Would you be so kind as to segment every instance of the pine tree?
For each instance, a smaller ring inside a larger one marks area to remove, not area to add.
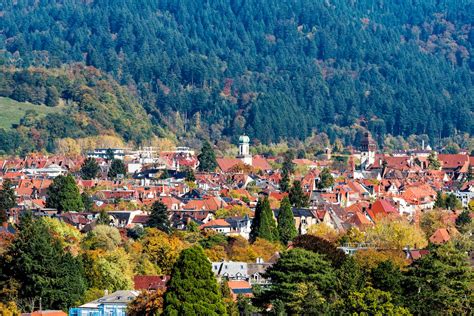
[[[295,168],[295,164],[293,162],[294,156],[294,152],[290,150],[284,154],[284,160],[282,166],[282,173],[285,173],[289,175],[293,173],[294,173]]]
[[[72,175],[62,176],[60,175],[54,179],[47,191],[47,196],[46,203],[47,207],[54,208],[61,212],[79,211],[83,209],[83,202],[78,188],[74,178],[73,179]]]
[[[278,232],[269,201],[267,196],[263,200],[259,199],[256,206],[254,219],[252,221],[250,236],[250,241],[253,242],[258,238],[262,238],[271,241],[275,241],[279,240]]]
[[[298,235],[298,232],[295,226],[295,222],[294,217],[288,197],[284,197],[282,201],[280,207],[278,218],[278,229],[280,240],[284,245],[287,245],[289,241],[290,241]]]
[[[289,199],[291,203],[293,206],[298,208],[303,207],[308,207],[309,205],[309,198],[303,191],[300,181],[294,181],[289,193]]]
[[[151,208],[151,212],[150,217],[147,223],[148,226],[156,228],[166,233],[170,233],[171,231],[171,225],[168,214],[167,206],[161,202],[159,201],[155,201],[157,202],[154,202]]]
[[[446,204],[445,200],[441,191],[438,191],[437,194],[436,199],[434,205],[435,208],[446,208]]]
[[[83,192],[82,194],[81,192],[81,197],[83,204],[85,212],[86,211],[92,211],[94,204],[94,202],[90,195],[85,192]]]
[[[167,291],[165,295],[164,315],[227,315],[226,308],[221,295],[218,284],[212,271],[211,264],[200,246],[195,246],[182,251],[172,271],[171,278],[167,286]]]
[[[3,222],[7,220],[8,214],[11,208],[15,207],[16,205],[16,199],[15,192],[13,186],[13,185],[10,179],[5,179],[3,182],[2,189],[0,189],[0,222]]]
[[[81,167],[80,173],[83,180],[90,180],[96,178],[97,175],[100,170],[100,168],[97,162],[94,158],[87,158],[83,163]]]
[[[126,175],[126,169],[125,165],[123,161],[119,159],[113,159],[112,162],[108,172],[108,177],[111,178],[115,178],[119,175]]]
[[[33,220],[30,213],[22,217],[18,230],[18,234],[0,262],[3,282],[8,281],[18,283],[17,292],[18,300],[31,309],[37,308],[41,298],[42,307],[46,309],[67,309],[81,299],[86,287],[86,282],[82,264],[79,258],[73,257],[69,252],[65,252],[59,241],[52,236],[47,226],[41,219]]]
[[[205,141],[202,146],[201,151],[202,152],[198,155],[199,165],[198,169],[201,171],[207,172],[211,172],[215,170],[217,166],[217,164],[216,157],[214,151],[211,146],[211,144],[207,141]]]
[[[283,170],[282,175],[282,177],[279,183],[281,193],[282,192],[288,192],[290,188],[290,179],[289,175],[287,171]]]

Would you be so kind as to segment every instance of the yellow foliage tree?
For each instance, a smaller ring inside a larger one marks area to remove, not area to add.
[[[0,302],[0,315],[5,316],[17,316],[21,315],[21,314],[15,302],[9,301],[11,302],[4,303]]]
[[[235,205],[230,208],[226,209],[223,208],[216,211],[216,217],[219,218],[233,217],[236,216],[242,217],[246,215],[250,216],[251,214],[252,216],[252,212],[247,206],[241,205]]]
[[[412,248],[416,248],[418,249],[426,247],[428,243],[425,234],[418,226],[410,224],[409,222],[403,219],[385,218],[377,222],[375,226],[367,230],[366,235],[368,242],[373,244],[376,247],[383,249],[398,249],[400,250],[408,246]]]
[[[221,245],[216,245],[208,249],[205,249],[204,251],[206,255],[209,259],[210,261],[215,262],[225,260],[227,260],[227,254],[224,247]]]
[[[74,139],[70,138],[62,138],[64,139],[60,139],[56,140],[56,154],[73,157],[79,156],[81,153],[81,149],[77,142]]]
[[[230,259],[234,261],[253,262],[258,258],[262,258],[267,261],[277,252],[283,251],[282,245],[278,242],[274,242],[274,243],[264,239],[258,238],[253,244],[249,244],[247,240],[240,236],[235,238],[231,243],[231,248],[229,254]]]
[[[267,261],[277,252],[283,251],[283,247],[280,242],[271,242],[265,239],[257,238],[255,242],[250,246],[251,250],[255,257],[249,259],[252,259],[249,261],[254,261],[258,258],[262,258],[266,261]]]
[[[341,235],[338,231],[327,224],[325,223],[319,223],[312,225],[308,228],[307,233],[324,239],[331,242],[334,242],[339,239]]]
[[[381,263],[385,261],[390,261],[394,264],[402,269],[408,265],[408,261],[405,256],[404,252],[400,250],[377,250],[373,248],[369,248],[369,249],[357,251],[354,257],[358,264],[363,268],[367,270],[373,269]]]
[[[42,219],[49,229],[52,235],[60,241],[64,248],[71,252],[73,255],[77,255],[80,250],[80,244],[82,239],[82,235],[79,230],[72,226],[62,221],[47,217],[42,218]]]
[[[141,240],[143,248],[143,252],[153,264],[157,266],[161,270],[163,274],[169,274],[181,251],[189,246],[176,235],[169,235],[155,228],[147,228],[144,236]]]
[[[446,219],[449,215],[446,210],[436,209],[432,210],[426,211],[422,214],[420,221],[420,225],[421,229],[425,232],[426,236],[431,236],[437,229],[442,228],[454,227],[454,223]]]

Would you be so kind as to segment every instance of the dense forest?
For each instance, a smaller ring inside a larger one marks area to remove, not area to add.
[[[282,1],[260,0],[163,0],[157,1],[109,0],[19,0],[0,3],[0,46],[2,67],[25,68],[30,66],[52,68],[79,62],[108,74],[131,91],[148,114],[152,123],[180,136],[190,132],[198,125],[205,138],[231,138],[243,132],[264,143],[276,142],[282,139],[305,139],[314,131],[325,131],[333,141],[341,129],[357,123],[371,130],[379,142],[388,134],[407,137],[412,134],[427,134],[431,140],[474,131],[474,3],[469,0],[370,0]]]
[[[130,92],[115,82],[113,78],[102,73],[95,68],[78,65],[74,65],[66,68],[56,69],[32,68],[23,70],[5,70],[1,71],[2,79],[0,83],[0,96],[11,98],[21,102],[28,102],[34,104],[44,104],[50,107],[58,108],[58,111],[42,117],[34,110],[28,110],[18,123],[13,125],[11,130],[0,129],[0,153],[10,154],[15,153],[21,154],[45,149],[51,152],[58,149],[58,140],[71,139],[91,140],[91,137],[101,135],[116,135],[124,140],[140,143],[152,135],[152,128],[144,110]]]

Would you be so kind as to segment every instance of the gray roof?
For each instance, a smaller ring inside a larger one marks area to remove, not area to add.
[[[106,295],[96,300],[87,303],[81,306],[82,307],[96,307],[103,304],[127,304],[133,300],[138,296],[140,292],[139,291],[127,290],[120,290],[108,295]]]

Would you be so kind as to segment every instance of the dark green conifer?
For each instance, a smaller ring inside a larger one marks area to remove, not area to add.
[[[226,310],[218,284],[211,267],[211,263],[206,256],[202,248],[198,246],[183,250],[174,266],[164,299],[164,314],[176,316],[181,315],[227,315]]]
[[[298,232],[295,226],[295,222],[289,199],[286,196],[282,201],[280,207],[278,218],[278,229],[280,240],[286,246],[293,238],[297,236]]]

